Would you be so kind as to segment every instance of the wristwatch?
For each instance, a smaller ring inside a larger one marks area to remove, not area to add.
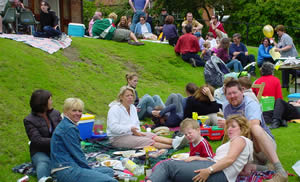
[[[214,170],[211,166],[209,167],[210,173],[211,174],[212,174]]]

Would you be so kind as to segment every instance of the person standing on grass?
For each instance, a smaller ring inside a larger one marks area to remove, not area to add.
[[[61,120],[60,112],[54,109],[53,110],[52,101],[52,95],[49,91],[43,90],[37,90],[32,93],[30,101],[31,112],[24,120],[24,124],[26,131],[28,137],[30,141],[30,154],[32,162],[37,174],[37,178],[39,182],[43,182],[47,181],[48,182],[52,181],[50,175],[50,141],[54,131],[57,126]]]
[[[270,181],[277,181],[284,182],[288,181],[288,176],[283,167],[280,161],[276,152],[276,143],[273,136],[270,131],[265,122],[259,103],[253,100],[248,97],[243,95],[243,91],[240,83],[236,80],[230,80],[225,86],[225,93],[228,104],[223,107],[224,117],[227,120],[230,116],[238,114],[246,117],[250,126],[250,129],[254,143],[255,153],[254,151],[255,164],[247,164],[243,170],[245,174],[249,175],[253,171],[268,170],[267,163],[269,160],[275,168],[275,174]],[[225,125],[225,120],[218,120],[218,126],[223,129]]]
[[[186,33],[179,38],[175,47],[175,51],[177,55],[181,55],[182,59],[186,62],[190,63],[193,67],[199,66],[203,66],[206,64],[205,63],[200,57],[198,54],[198,53],[200,50],[200,48],[197,37],[192,34],[192,26],[191,24],[187,24],[184,28]]]
[[[285,27],[282,25],[277,25],[275,29],[279,38],[278,45],[274,40],[275,48],[276,46],[275,50],[276,52],[280,52],[282,58],[283,57],[297,57],[298,55],[297,51],[293,42],[293,39],[286,33],[285,32]],[[289,86],[289,74],[293,74],[294,77],[297,77],[297,71],[293,70],[282,70],[282,88],[288,88]]]
[[[130,29],[133,33],[134,32],[136,25],[139,21],[141,16],[142,16],[146,17],[146,12],[145,12],[148,5],[149,4],[149,0],[129,0],[129,3],[134,12],[134,13],[130,27]]]

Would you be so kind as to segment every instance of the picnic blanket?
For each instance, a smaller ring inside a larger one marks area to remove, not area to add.
[[[121,156],[114,156],[113,153],[117,151],[120,151],[131,150],[133,149],[120,148],[116,148],[111,145],[109,141],[110,140],[103,140],[99,141],[96,139],[88,139],[87,142],[91,143],[90,145],[86,145],[83,149],[83,151],[88,162],[90,167],[98,167],[101,163],[96,160],[96,156],[100,154],[104,154],[104,153],[109,155],[114,159],[119,160]],[[12,168],[13,172],[29,175],[36,176],[36,172],[30,162],[28,162],[16,166],[16,167]],[[177,151],[173,149],[169,149],[167,153],[160,156],[156,158],[150,158],[150,161],[153,165],[162,160],[168,159],[173,153]],[[144,158],[143,156],[138,158],[134,158],[133,161],[139,165],[143,165],[144,163]]]
[[[5,38],[14,40],[20,42],[24,42],[24,43],[36,48],[38,48],[49,53],[50,54],[52,54],[56,52],[60,49],[62,48],[63,49],[68,47],[71,45],[72,39],[68,37],[64,40],[63,41],[59,40],[51,39],[47,38],[43,38],[35,37],[31,35],[12,34],[0,34],[0,38]]]

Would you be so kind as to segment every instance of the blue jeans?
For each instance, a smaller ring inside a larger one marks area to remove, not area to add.
[[[192,179],[197,173],[194,172],[194,170],[207,168],[208,167],[214,164],[216,162],[208,161],[196,161],[188,162],[173,160],[168,160],[170,161],[165,161],[158,165],[153,172],[149,178],[153,182],[192,182]],[[213,174],[208,177],[207,182],[214,182],[218,181],[223,182],[227,182],[227,179],[223,171],[220,171]]]
[[[57,28],[57,29],[52,28],[54,27],[49,26],[45,26],[44,25],[43,30],[42,32],[34,32],[34,37],[38,37],[47,38],[59,36],[61,35],[61,31]]]
[[[51,163],[50,156],[43,152],[37,152],[31,157],[32,163],[34,167],[36,170],[38,180],[43,177],[46,176],[50,176],[50,161]]]
[[[190,58],[194,58],[196,62],[196,66],[205,66],[205,63],[200,57],[197,53],[185,53],[187,54],[182,54],[181,56],[184,61],[190,63]]]
[[[134,32],[136,25],[140,20],[139,20],[141,16],[147,17],[146,16],[145,12],[144,12],[141,10],[137,10],[134,14],[132,20],[132,22],[130,28],[131,31]]]
[[[160,97],[161,96],[155,95],[152,98],[150,95],[146,94],[140,99],[138,106],[136,107],[140,109],[139,113],[138,111],[138,116],[140,120],[141,120],[148,116],[152,116],[152,113],[151,113],[154,108],[154,107],[159,106],[165,107],[165,106]]]
[[[243,67],[241,63],[241,62],[236,59],[230,61],[225,65],[230,69],[232,69],[233,67],[234,71],[235,72],[239,72],[243,71]]]
[[[113,178],[114,174],[114,173],[113,169],[107,167],[103,167],[90,169],[83,168],[76,166],[77,167],[73,167],[62,170],[55,173],[54,174],[55,177],[57,178],[58,182],[105,182],[118,182],[117,180]]]
[[[183,96],[181,94],[177,93],[178,94],[173,93],[169,95],[165,104],[167,106],[171,104],[175,104],[176,108],[176,112],[179,113],[183,113],[184,109],[183,108],[182,102],[183,104]]]

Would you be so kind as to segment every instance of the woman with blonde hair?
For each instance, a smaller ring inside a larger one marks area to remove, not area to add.
[[[235,182],[238,175],[243,169],[245,165],[253,160],[253,142],[249,139],[250,131],[247,119],[243,116],[239,115],[232,115],[226,120],[225,133],[224,137],[227,141],[217,148],[215,156],[211,159],[212,158],[202,158],[200,157],[193,161],[189,162],[174,160],[170,160],[162,163],[158,165],[155,169],[147,182],[155,182],[178,181],[195,181],[203,182],[205,181],[212,182],[216,181],[221,182]]]
[[[80,182],[117,182],[117,180],[113,178],[114,174],[113,169],[107,167],[91,168],[88,163],[82,150],[80,144],[81,140],[77,124],[80,120],[84,107],[84,102],[77,98],[67,98],[64,103],[64,118],[56,128],[53,134],[51,141],[51,160],[52,174],[56,177],[59,182],[69,182],[73,181]]]
[[[107,134],[111,143],[114,147],[129,148],[142,148],[146,146],[153,146],[160,149],[163,148],[177,148],[183,140],[183,138],[172,139],[158,136],[152,133],[146,132],[141,132],[140,126],[140,122],[137,115],[137,110],[133,103],[135,99],[135,94],[134,89],[128,86],[123,86],[120,90],[117,101],[111,106],[108,112],[107,121]]]
[[[214,93],[214,89],[211,85],[206,84],[197,89],[193,96],[188,97],[186,104],[186,106],[184,112],[184,118],[192,118],[192,113],[197,111],[198,115],[209,115],[210,119],[207,120],[205,124],[210,125],[216,125],[217,121],[217,116],[216,114],[222,106],[216,102],[214,96],[213,98]]]
[[[118,22],[117,28],[121,29],[125,29],[129,30],[129,28],[127,18],[126,16],[122,16],[119,23]]]

